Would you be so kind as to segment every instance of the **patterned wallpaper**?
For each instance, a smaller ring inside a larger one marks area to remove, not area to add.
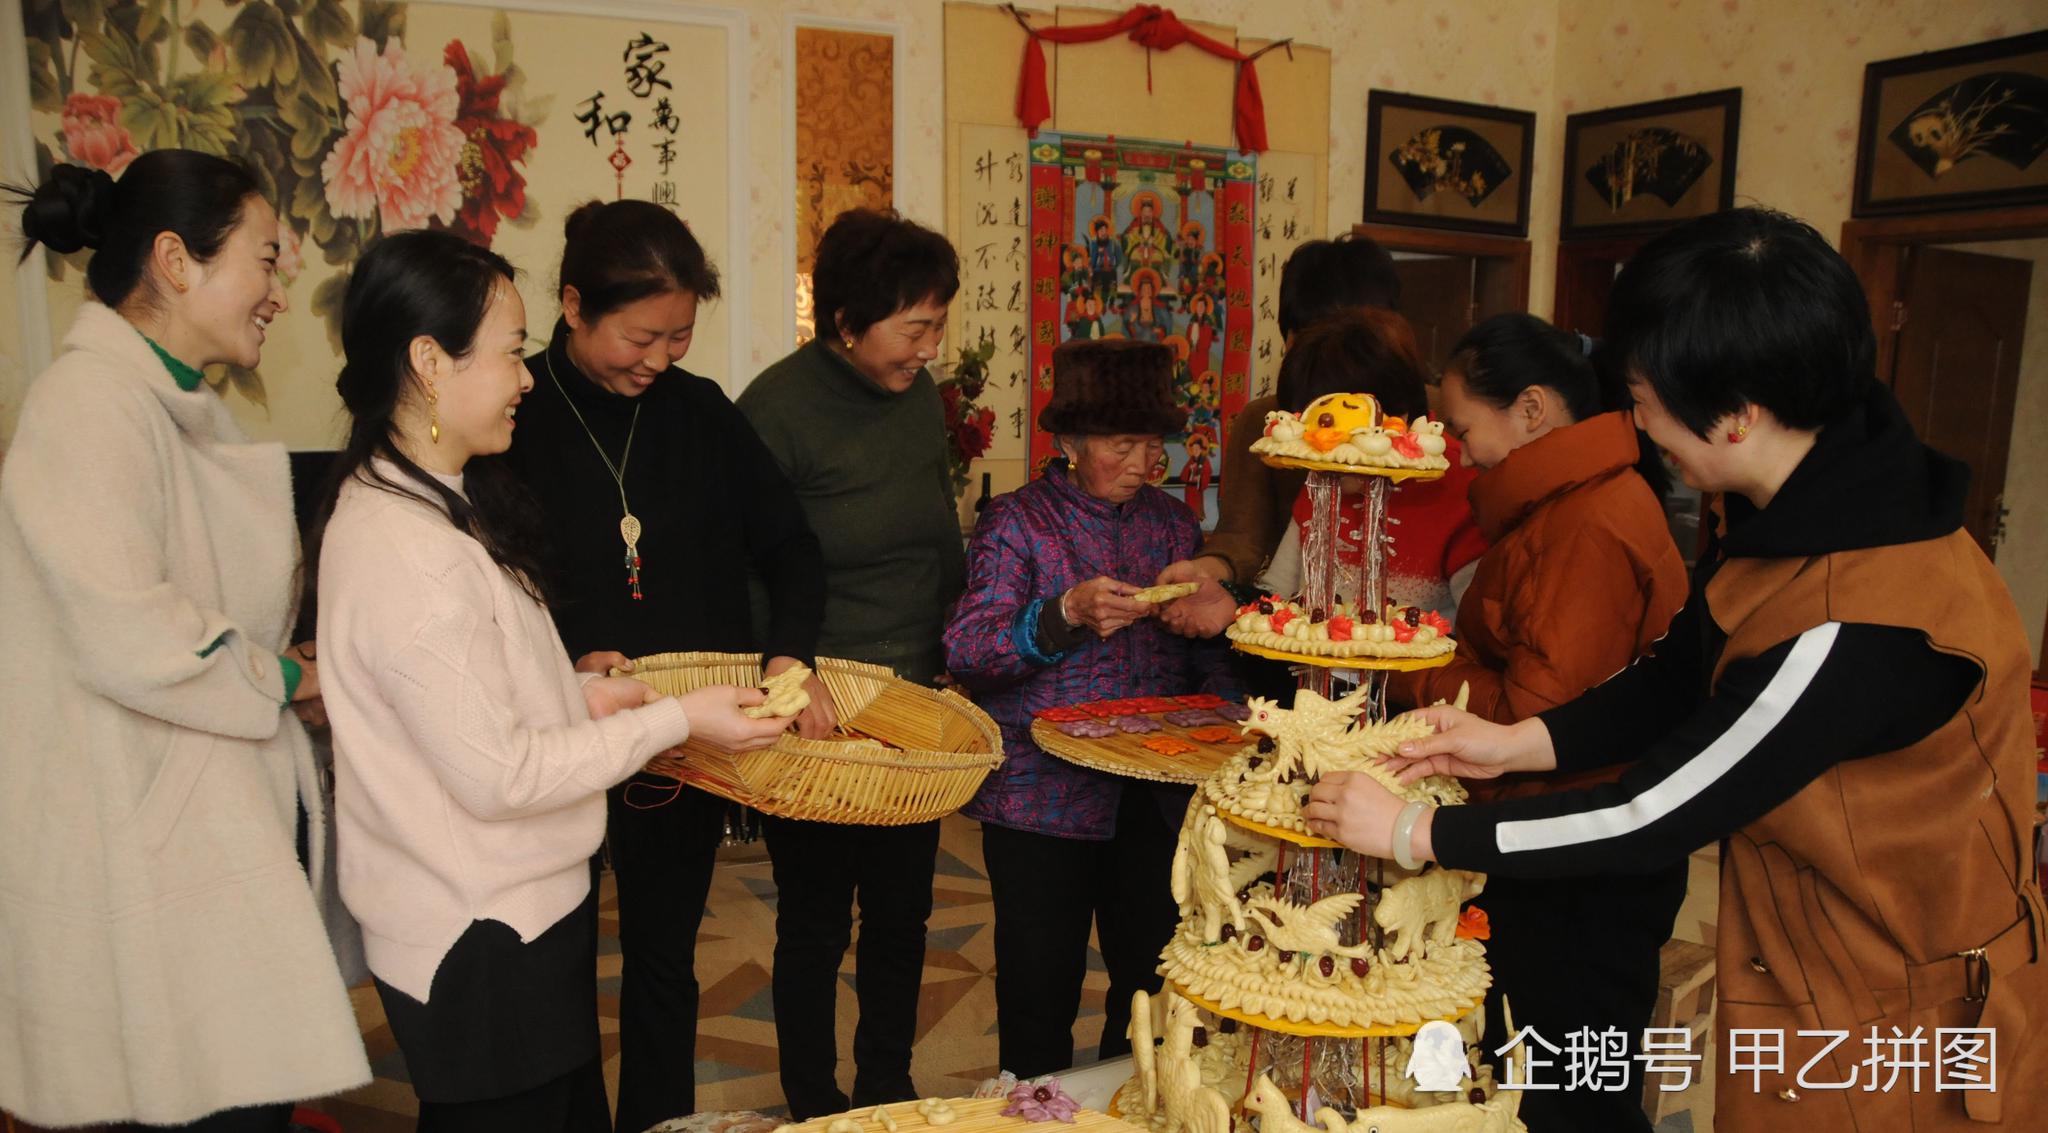
[[[1539,112],[1538,155],[1561,150],[1561,122],[1553,107],[1559,0],[1181,0],[1166,4],[1185,20],[1234,25],[1245,38],[1293,38],[1334,49],[1328,222],[1332,233],[1348,229],[1362,214],[1365,93],[1375,85],[1457,99],[1500,103]],[[752,163],[759,175],[748,178],[753,265],[786,264],[793,255],[793,224],[775,174],[780,172],[790,23],[832,17],[894,25],[904,47],[901,98],[896,108],[905,150],[896,156],[895,207],[926,224],[944,224],[944,0],[939,0],[753,0],[749,0]],[[1532,236],[1537,243],[1531,294],[1538,310],[1548,309],[1553,260],[1559,181],[1540,159],[1534,191]],[[786,303],[782,275],[756,269],[751,292],[756,325],[751,363],[754,373],[787,352],[788,337],[779,323]],[[1054,5],[1027,3],[1023,7],[1049,13]],[[1091,7],[1121,8],[1114,0],[1100,0]],[[1016,67],[1015,60],[997,60],[990,65]]]
[[[1183,18],[1235,25],[1245,37],[1291,37],[1333,49],[1329,225],[1334,232],[1358,220],[1362,189],[1365,92],[1375,86],[1536,110],[1539,115],[1533,209],[1532,309],[1545,313],[1551,306],[1563,113],[1733,85],[1746,88],[1738,194],[1804,215],[1832,239],[1846,215],[1862,69],[1867,61],[2020,33],[2048,22],[2038,0],[1534,0],[1181,0],[1171,5]],[[788,270],[797,243],[786,158],[791,22],[863,21],[892,26],[903,47],[894,197],[898,209],[929,224],[944,223],[943,0],[747,0],[749,165],[746,202],[749,245],[725,266],[735,287],[745,281],[754,317],[750,341],[734,345],[734,388],[787,351]],[[9,372],[0,350],[0,436],[6,436],[23,375]],[[13,303],[0,310],[0,340],[17,343]]]

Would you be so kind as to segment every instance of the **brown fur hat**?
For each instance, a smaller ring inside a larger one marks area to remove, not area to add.
[[[1037,420],[1040,428],[1055,435],[1177,434],[1185,428],[1187,412],[1175,404],[1172,388],[1174,352],[1166,345],[1125,339],[1070,340],[1053,351],[1053,396]]]

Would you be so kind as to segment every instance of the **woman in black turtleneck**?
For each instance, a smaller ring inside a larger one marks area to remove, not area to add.
[[[546,350],[526,361],[535,383],[518,408],[519,429],[509,459],[541,502],[557,561],[550,607],[564,643],[582,671],[600,671],[634,656],[673,651],[761,652],[771,675],[799,662],[811,665],[825,597],[822,556],[799,503],[773,458],[718,384],[675,365],[689,350],[700,301],[718,297],[717,272],[683,222],[661,206],[631,200],[583,205],[568,218],[560,281],[561,316]],[[663,796],[635,779],[610,792],[609,830],[625,961],[620,997],[621,1068],[616,1129],[628,1133],[695,1111],[693,1067],[698,995],[693,953],[727,803],[691,789],[662,805],[646,806]],[[814,676],[811,707],[797,721],[801,734],[821,738],[836,725],[829,695]],[[764,619],[755,619],[748,576],[768,601]],[[621,522],[630,514],[639,529],[630,553]]]

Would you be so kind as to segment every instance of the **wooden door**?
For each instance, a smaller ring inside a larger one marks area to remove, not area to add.
[[[1625,237],[1562,241],[1559,246],[1553,322],[1557,327],[1599,338],[1605,334],[1606,313],[1615,278],[1620,268],[1646,241],[1648,237]]]
[[[1456,255],[1396,259],[1395,270],[1401,281],[1400,313],[1408,320],[1414,330],[1421,353],[1434,372],[1440,372],[1455,342],[1473,323],[1477,316],[1474,282],[1475,261],[1470,257]]]
[[[1928,246],[1910,246],[1903,257],[1902,301],[1895,307],[1892,386],[1916,432],[1931,446],[1970,464],[1971,482],[1965,509],[1965,527],[1993,559],[2002,533],[2003,495],[2032,265],[2029,261]]]

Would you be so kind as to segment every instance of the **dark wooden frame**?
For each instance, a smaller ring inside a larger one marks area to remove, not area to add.
[[[1989,61],[2048,50],[2048,29],[1952,49],[1872,62],[1866,66],[1858,129],[1851,215],[1858,218],[1920,214],[1957,210],[2023,206],[2048,202],[2048,183],[2036,186],[1903,198],[1874,205],[1867,198],[1879,141],[1877,111],[1884,83],[1901,76]],[[2048,155],[2036,160],[2048,163]]]
[[[1869,303],[1877,339],[1876,374],[1888,383],[1894,371],[1897,339],[1903,302],[1904,251],[1912,245],[1942,245],[2048,237],[2048,203],[2017,207],[1845,220],[1840,233],[1839,249],[1860,280]],[[2034,671],[2036,680],[2048,680],[2048,650],[2044,650],[2042,666]]]
[[[1373,88],[1368,95],[1363,219],[1370,224],[1453,230],[1513,238],[1526,237],[1530,223],[1536,112],[1434,98]],[[1516,220],[1512,223],[1462,220],[1431,215],[1384,210],[1376,207],[1383,147],[1382,111],[1394,108],[1509,123],[1523,131],[1517,167],[1512,171],[1520,182],[1517,191]]]
[[[1531,268],[1531,246],[1528,239],[1363,222],[1352,227],[1353,235],[1368,237],[1390,252],[1464,256],[1477,260],[1476,290],[1489,298],[1486,306],[1504,311],[1527,311]]]
[[[1588,128],[1639,119],[1650,125],[1661,117],[1704,109],[1722,109],[1724,117],[1716,162],[1720,165],[1715,211],[1733,207],[1739,146],[1742,89],[1737,87],[1568,115],[1565,123],[1560,223],[1560,239],[1605,239],[1659,231],[1690,217],[1605,224],[1585,224],[1574,217],[1573,204],[1580,163],[1579,144],[1581,133]]]

